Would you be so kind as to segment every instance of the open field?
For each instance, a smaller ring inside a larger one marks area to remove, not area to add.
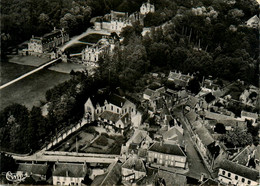
[[[70,70],[78,71],[82,71],[87,69],[89,68],[83,65],[83,64],[67,63],[57,63],[59,64],[55,64],[55,65],[48,68],[49,70],[58,71],[56,72],[66,73],[68,74],[72,71]]]
[[[92,43],[96,43],[101,39],[103,35],[99,34],[92,34],[88,35],[84,37],[81,39],[80,40],[80,41],[85,42]]]
[[[12,55],[8,56],[8,58],[9,62],[18,64],[23,65],[35,66],[37,67],[51,60],[48,58],[41,58],[34,56],[24,56],[14,55],[10,56]]]
[[[0,85],[2,85],[24,74],[34,69],[36,68],[31,66],[20,65],[12,63],[6,62],[1,62],[0,65]]]
[[[0,91],[0,98],[1,102],[0,106],[0,110],[4,109],[7,106],[13,103],[17,103],[22,104],[26,106],[30,109],[33,105],[39,105],[41,100],[45,100],[45,92],[49,89],[69,79],[70,79],[70,75],[62,73],[52,71],[45,69],[42,70],[23,79],[1,90]],[[7,65],[10,67],[1,68],[1,73],[5,80],[12,79],[15,73],[17,74],[21,68],[26,68],[22,65],[12,64],[11,63]],[[14,69],[14,67],[18,69],[14,74],[10,73],[9,69]]]

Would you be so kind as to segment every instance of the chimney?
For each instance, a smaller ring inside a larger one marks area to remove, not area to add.
[[[55,172],[56,168],[56,164],[53,165],[53,169]]]
[[[56,29],[56,27],[54,27],[54,32]]]
[[[34,38],[34,35],[32,35],[32,38]]]
[[[69,176],[68,171],[67,169],[66,171],[66,177],[68,177]]]

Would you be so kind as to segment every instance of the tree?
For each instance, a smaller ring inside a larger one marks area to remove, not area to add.
[[[192,93],[197,94],[198,94],[201,88],[200,89],[200,84],[198,78],[197,77],[192,79],[191,79],[188,84],[187,89],[191,91]]]
[[[227,132],[223,137],[223,139],[226,143],[235,147],[244,147],[253,143],[253,138],[251,134],[247,132],[247,130],[242,129],[238,127],[236,127],[232,130],[228,131]]]
[[[224,124],[220,123],[217,123],[214,129],[214,132],[216,132],[220,134],[225,134],[226,132],[226,130]]]

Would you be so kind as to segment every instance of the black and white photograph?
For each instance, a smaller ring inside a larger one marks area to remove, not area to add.
[[[10,185],[115,186],[260,186],[260,66],[259,47],[260,21],[259,16],[260,0],[0,0],[0,49],[0,185]]]

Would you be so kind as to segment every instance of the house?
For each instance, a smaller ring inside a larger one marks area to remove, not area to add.
[[[126,161],[122,166],[122,181],[125,182],[123,181],[129,182],[133,182],[137,180],[141,179],[141,178],[146,176],[146,171],[145,166],[142,160],[138,158],[134,155],[133,157],[129,157]]]
[[[181,146],[185,145],[182,143],[184,143],[183,138],[183,128],[179,126],[172,126],[174,127],[170,127],[166,132],[162,133],[162,136],[164,140],[168,140],[172,142],[176,142],[175,143],[180,145]]]
[[[238,164],[249,167],[250,165],[249,166],[249,161],[252,159],[250,158],[254,158],[254,153],[255,149],[256,149],[254,145],[250,146],[248,146],[246,147],[234,157],[232,158],[232,162],[238,163]]]
[[[28,44],[28,54],[31,55],[36,55],[49,52],[59,46],[64,44],[65,42],[69,41],[69,36],[65,30],[63,29],[59,29],[53,28],[55,29],[51,32],[41,37],[34,37],[33,35]]]
[[[197,147],[201,155],[206,160],[209,165],[213,165],[215,160],[217,159],[219,155],[224,156],[225,156],[224,152],[223,151],[220,147],[218,143],[216,143],[214,139],[208,130],[203,126],[194,130],[195,136],[193,136],[194,142],[196,143],[196,147]]]
[[[193,75],[190,76],[190,74],[187,75],[183,74],[180,72],[179,73],[175,71],[175,72],[170,71],[168,78],[168,80],[174,82],[176,86],[181,87],[186,87],[191,79],[193,78]]]
[[[103,121],[116,127],[122,129],[126,127],[130,124],[132,123],[131,120],[133,117],[136,125],[141,122],[140,112],[138,113],[137,109],[135,104],[125,98],[122,97],[116,94],[110,93],[109,95],[105,94],[106,93],[102,94],[97,93],[97,94],[90,97],[87,101],[84,106],[85,108],[85,119],[90,122],[93,121],[98,120]],[[138,115],[138,117],[135,116]]]
[[[147,159],[148,163],[149,163],[165,167],[170,167],[186,169],[186,166],[187,157],[183,150],[179,145],[175,144],[171,144],[164,142],[155,142],[155,143],[151,145],[151,146],[148,150],[148,157]]]
[[[53,185],[80,185],[87,173],[87,168],[86,164],[82,164],[66,163],[55,163],[53,167],[53,177],[52,175],[53,181]]]
[[[150,3],[150,0],[148,0],[148,2],[142,4],[142,6],[140,8],[140,12],[142,15],[150,13],[154,13],[155,11],[155,6]]]
[[[45,181],[49,178],[47,177],[50,176],[49,167],[47,164],[37,164],[23,163],[19,163],[17,171],[17,174],[21,173],[25,174],[26,177],[30,177],[31,176],[36,182],[39,181]]]
[[[257,113],[253,113],[245,111],[241,111],[241,118],[243,121],[248,120],[252,121],[253,126],[257,121],[258,117],[258,114]]]
[[[115,162],[111,163],[105,173],[105,174],[100,175],[96,176],[91,184],[91,186],[103,186],[114,185],[118,185],[119,180],[120,181],[122,174],[121,168],[121,164],[116,160]]]
[[[255,28],[259,28],[259,19],[257,15],[256,15],[252,17],[246,22],[246,25],[249,27]]]
[[[134,133],[130,139],[126,142],[125,148],[126,154],[137,154],[141,156],[138,156],[143,158],[146,154],[148,149],[150,145],[153,141],[150,137],[148,132],[143,130],[136,129]]]
[[[233,162],[228,160],[223,160],[219,166],[218,177],[218,181],[223,184],[228,185],[259,185],[259,172],[257,171],[244,166]]]

